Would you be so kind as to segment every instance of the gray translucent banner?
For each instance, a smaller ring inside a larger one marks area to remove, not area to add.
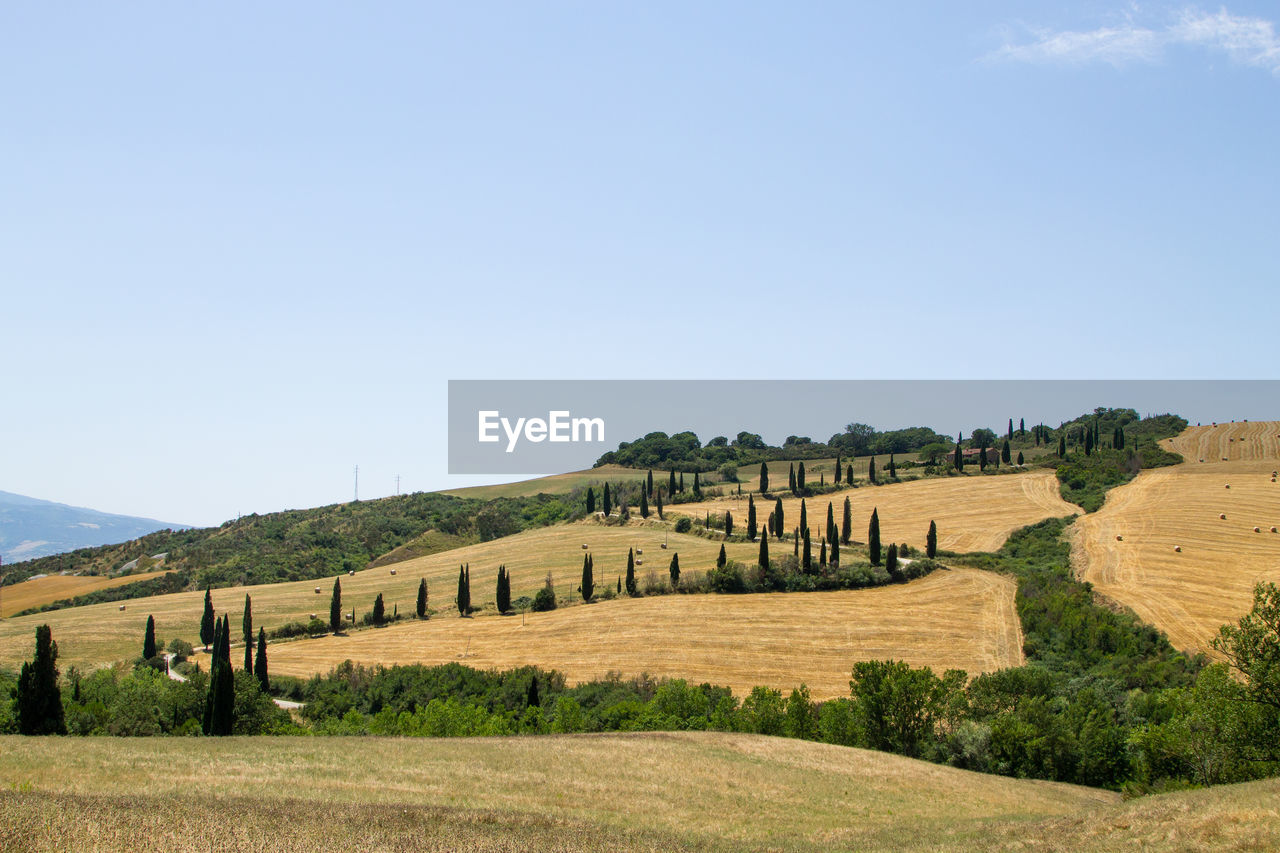
[[[1140,415],[1174,413],[1196,422],[1280,419],[1280,380],[683,380],[449,380],[449,473],[534,475],[588,469],[603,454],[652,432],[694,431],[704,444],[717,435],[733,439],[741,430],[761,435],[770,445],[780,445],[789,435],[806,436],[822,443],[855,421],[883,430],[926,425],[943,434],[968,433],[983,426],[1002,434],[1010,418],[1053,427],[1099,407],[1136,409]]]

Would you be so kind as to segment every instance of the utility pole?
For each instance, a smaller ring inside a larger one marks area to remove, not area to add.
[[[399,496],[400,494],[400,486],[401,476],[397,474],[395,478],[396,484],[396,495]]]
[[[354,501],[358,503],[358,465],[356,465],[354,471]]]

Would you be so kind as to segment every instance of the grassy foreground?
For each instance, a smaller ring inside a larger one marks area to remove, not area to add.
[[[971,773],[886,754],[786,739],[718,733],[649,733],[488,739],[408,740],[373,738],[92,739],[7,737],[0,740],[0,847],[6,851],[91,850],[314,850],[611,851],[668,850],[888,851],[1037,850],[1275,850],[1280,844],[1280,779],[1120,801],[1118,795],[1099,790]]]
[[[228,849],[694,850],[971,849],[985,845],[995,830],[1020,838],[1034,821],[1077,817],[1117,804],[1117,795],[1092,789],[975,774],[886,754],[777,738],[713,732],[488,739],[409,740],[368,738],[92,739],[7,737],[0,740],[0,846],[7,850],[62,850],[72,838],[81,850]]]

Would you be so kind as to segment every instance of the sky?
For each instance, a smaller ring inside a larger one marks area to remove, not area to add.
[[[157,3],[0,5],[0,324],[5,354],[0,393],[0,490],[189,525],[350,499],[357,464],[363,497],[438,488],[472,482],[446,473],[448,379],[690,378],[791,379],[1274,378],[1280,112],[1280,13],[1273,4],[1051,3],[379,3],[229,3],[207,8]],[[679,412],[655,412],[655,429],[680,430]]]

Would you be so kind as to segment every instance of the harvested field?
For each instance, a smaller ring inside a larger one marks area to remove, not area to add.
[[[1014,530],[1050,517],[1061,517],[1081,512],[1080,508],[1061,499],[1058,483],[1053,471],[1037,470],[1025,473],[983,476],[976,475],[917,480],[875,487],[866,486],[806,499],[809,527],[819,537],[824,529],[828,502],[832,504],[836,525],[841,524],[844,497],[850,497],[854,540],[865,541],[871,511],[878,508],[883,543],[904,542],[923,549],[930,520],[937,522],[939,548],[956,552],[997,550]],[[745,496],[670,506],[668,515],[685,514],[700,518],[705,513],[722,514],[727,509],[733,513],[736,528],[746,524],[747,500]],[[784,522],[789,534],[799,523],[801,499],[788,496],[783,499]],[[773,509],[773,502],[757,502],[758,521],[763,526]]]
[[[1280,422],[1255,422],[1191,428],[1165,444],[1187,460],[1178,466],[1144,471],[1130,483],[1112,490],[1101,510],[1079,520],[1072,529],[1073,561],[1078,575],[1093,584],[1100,593],[1133,609],[1139,616],[1167,633],[1176,648],[1206,651],[1221,624],[1233,622],[1249,610],[1256,582],[1280,581],[1280,535],[1269,531],[1280,522],[1280,484],[1271,482],[1271,472],[1280,466]]]
[[[1020,627],[1014,604],[1014,580],[981,570],[941,570],[908,584],[853,591],[740,595],[671,595],[613,601],[520,616],[461,619],[455,614],[422,622],[275,645],[270,656],[272,673],[304,676],[324,672],[346,659],[366,664],[462,662],[477,668],[510,668],[529,664],[561,670],[572,683],[599,678],[614,670],[625,676],[648,674],[730,686],[740,698],[758,684],[788,690],[805,681],[816,699],[847,695],[851,667],[854,661],[893,658],[936,669],[959,668],[974,674],[1022,664]]]
[[[5,587],[0,592],[0,618],[57,601],[150,579],[167,574],[167,569],[152,572],[118,577],[94,576],[51,575],[44,577],[31,579]]]
[[[383,593],[387,612],[413,613],[420,578],[428,581],[430,607],[447,613],[453,610],[459,564],[471,563],[472,606],[493,605],[498,564],[505,564],[511,574],[512,598],[534,594],[551,571],[560,597],[571,600],[580,581],[584,544],[590,544],[598,586],[612,583],[625,572],[627,549],[632,546],[645,550],[637,575],[642,580],[651,569],[665,578],[671,553],[679,552],[684,570],[704,570],[714,564],[721,542],[695,536],[667,533],[667,528],[638,522],[623,526],[608,526],[591,521],[540,528],[478,544],[341,576],[344,609],[359,616],[371,610],[376,594]],[[155,615],[158,636],[166,641],[178,636],[196,645],[203,606],[203,592],[187,592],[128,601],[124,612],[110,603],[0,620],[0,665],[13,667],[31,656],[35,627],[48,622],[59,645],[61,664],[91,667],[137,655],[147,615]],[[255,624],[271,630],[293,621],[307,622],[313,612],[326,622],[334,577],[323,579],[213,590],[213,604],[218,613],[231,612],[237,625],[246,593],[252,596]],[[729,543],[726,547],[730,558],[754,562],[759,547],[750,543]],[[665,538],[670,550],[660,548]]]

